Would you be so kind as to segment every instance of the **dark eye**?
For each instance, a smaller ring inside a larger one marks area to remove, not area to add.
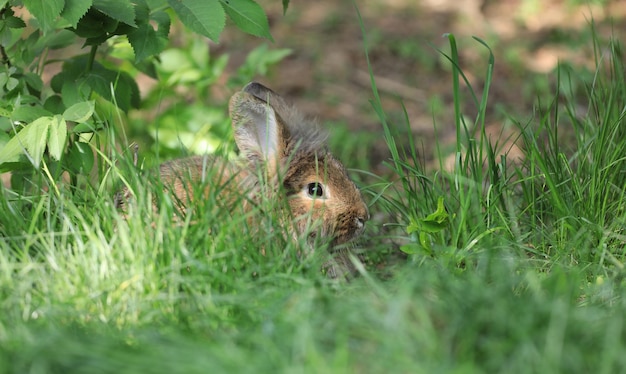
[[[309,196],[312,197],[321,197],[324,195],[324,191],[322,185],[322,184],[315,182],[313,183],[309,183],[307,186],[307,191]]]

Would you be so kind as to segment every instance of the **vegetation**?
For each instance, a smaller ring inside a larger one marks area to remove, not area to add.
[[[520,129],[523,159],[511,161],[485,131],[488,108],[498,99],[488,97],[496,58],[481,39],[469,47],[487,51],[482,91],[471,87],[459,61],[455,36],[447,36],[451,48],[440,53],[452,65],[454,106],[457,134],[454,170],[428,171],[423,167],[416,144],[400,142],[411,123],[390,121],[378,96],[376,82],[372,79],[372,107],[382,126],[391,155],[387,177],[358,173],[374,218],[360,244],[366,261],[351,282],[328,280],[321,271],[322,256],[297,257],[298,245],[269,230],[264,235],[247,236],[246,215],[221,201],[217,190],[184,221],[177,217],[173,204],[148,174],[134,173],[132,154],[115,150],[125,125],[144,123],[118,105],[116,94],[106,97],[94,87],[79,100],[66,103],[63,91],[32,90],[30,66],[4,65],[3,128],[2,167],[14,173],[12,187],[0,189],[0,372],[110,372],[121,373],[166,372],[524,372],[613,373],[626,366],[624,316],[626,312],[624,274],[626,163],[624,56],[620,42],[593,36],[597,70],[590,76],[564,66],[558,70],[550,102],[539,101],[532,119],[512,119]],[[125,218],[113,207],[114,189],[124,183],[137,190],[137,202]],[[203,48],[193,42],[180,47],[163,46],[164,59],[183,56],[193,74],[201,74],[194,50]],[[175,72],[158,65],[160,90],[168,100],[175,96]],[[286,52],[264,50],[251,60],[275,64]],[[95,183],[85,176],[90,164],[97,165]],[[44,104],[52,97],[64,104],[52,111]],[[160,104],[156,94],[146,98],[146,108]],[[150,205],[154,196],[164,202],[156,212]],[[5,25],[18,24],[4,8]],[[219,75],[219,57],[209,63]],[[28,164],[27,177],[17,172]],[[81,124],[99,126],[79,131]],[[358,152],[359,142],[345,142],[350,145]],[[16,139],[27,144],[15,149]],[[230,135],[213,132],[221,140]],[[51,165],[62,163],[57,174]],[[70,135],[61,136],[65,124]],[[264,209],[278,202],[267,201]]]

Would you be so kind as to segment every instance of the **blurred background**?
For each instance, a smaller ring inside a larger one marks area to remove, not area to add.
[[[481,94],[487,68],[488,50],[471,37],[476,36],[487,43],[495,55],[495,67],[488,108],[488,134],[500,140],[503,149],[513,159],[519,154],[514,145],[515,131],[511,118],[522,123],[530,121],[541,102],[549,102],[555,94],[556,68],[560,64],[579,74],[594,75],[594,31],[601,40],[623,39],[626,25],[626,2],[605,0],[588,1],[576,0],[462,0],[368,0],[356,2],[364,22],[372,67],[385,109],[392,124],[401,132],[406,130],[402,104],[406,109],[412,134],[428,167],[440,167],[433,144],[436,136],[441,142],[443,156],[449,143],[452,152],[455,135],[452,108],[452,82],[451,65],[438,50],[448,53],[450,49],[445,33],[453,33],[457,40],[462,68],[477,94]],[[233,76],[251,50],[267,43],[268,50],[289,49],[291,53],[269,68],[265,76],[258,79],[287,98],[308,115],[317,118],[334,133],[331,138],[336,150],[347,164],[384,173],[381,163],[387,156],[387,148],[382,137],[382,128],[369,103],[372,94],[362,36],[356,11],[351,1],[292,1],[284,16],[281,2],[264,0],[259,2],[268,14],[274,43],[243,34],[233,27],[227,27],[219,43],[210,46],[212,56],[231,55],[219,80],[223,83]],[[211,98],[224,101],[232,92],[219,83],[212,86]],[[472,121],[476,110],[468,100],[463,110]],[[362,149],[349,147],[351,140],[366,146]],[[444,168],[451,160],[443,160]]]

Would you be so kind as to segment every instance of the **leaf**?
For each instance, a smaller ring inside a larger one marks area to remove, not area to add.
[[[290,1],[291,0],[282,0],[283,10],[283,15],[285,15],[287,11]]]
[[[160,37],[150,24],[145,23],[140,25],[136,29],[129,33],[127,35],[128,40],[134,50],[136,62],[142,61],[149,57],[160,53],[167,45],[168,39]]]
[[[21,18],[13,16],[7,16],[4,21],[6,26],[9,28],[13,28],[13,29],[26,27],[25,23]]]
[[[26,150],[30,156],[35,167],[39,167],[42,158],[44,153],[49,132],[49,128],[53,121],[53,117],[42,117],[34,121],[23,130],[29,130],[25,136],[24,143]]]
[[[83,102],[90,98],[92,88],[85,84],[83,79],[78,79],[72,80],[66,79],[64,82],[60,92],[63,104],[68,108],[77,103]]]
[[[122,22],[126,24],[134,27],[136,26],[135,19],[135,10],[133,5],[130,0],[93,0],[93,7],[98,10],[112,18],[118,21]]]
[[[67,21],[72,27],[76,28],[80,20],[87,12],[93,4],[93,0],[65,0],[65,7],[61,13],[61,17]]]
[[[11,120],[20,122],[24,123],[28,123],[32,122],[41,117],[49,117],[53,114],[40,106],[23,105],[14,109],[10,116]]]
[[[164,38],[168,38],[171,24],[171,19],[167,12],[159,11],[155,12],[151,15],[151,18],[158,26],[156,31],[158,35]]]
[[[67,156],[65,159],[67,162],[68,169],[75,174],[86,174],[90,172],[94,165],[94,155],[88,143],[78,142],[74,142],[70,148]]]
[[[406,232],[407,230],[407,234],[411,234],[420,230],[420,228],[419,224],[415,220],[411,219],[410,223],[407,227]]]
[[[26,126],[10,140],[6,144],[0,151],[0,164],[19,161],[19,157],[26,151],[30,156],[34,165],[38,168],[44,152],[49,130],[50,123],[52,122],[52,117],[48,116],[39,118]]]
[[[420,251],[421,253],[422,248],[418,247],[420,246],[414,243],[410,243],[412,244],[401,245],[399,249],[403,252],[410,255],[419,253]]]
[[[49,127],[48,149],[50,156],[56,160],[60,160],[67,138],[67,124],[63,117],[59,115],[55,115],[52,120]]]
[[[67,121],[78,122],[85,122],[93,115],[95,107],[95,101],[86,101],[84,102],[76,103],[68,108],[63,114],[63,119]]]
[[[64,7],[64,0],[23,0],[24,5],[32,15],[36,18],[40,25],[43,32],[46,33],[52,29],[61,13]]]
[[[419,220],[419,224],[420,230],[432,233],[438,232],[446,228],[449,222],[449,215],[446,210],[444,205],[444,201],[443,197],[439,197],[436,211],[430,214],[425,218]]]
[[[266,38],[272,41],[274,41],[269,31],[269,26],[266,14],[258,4],[252,0],[220,0],[221,4],[228,15],[239,28],[243,31],[253,35]]]
[[[225,14],[224,9],[220,4],[219,0],[168,0],[168,3],[172,8],[186,27],[197,33],[205,36],[217,42],[225,24]]]
[[[120,22],[95,8],[90,8],[88,12],[81,18],[77,25],[73,30],[76,35],[83,38],[102,38],[105,40],[112,35],[108,34],[117,28],[119,23]]]
[[[118,72],[99,66],[97,69],[94,64],[94,70],[85,78],[84,83],[100,96],[109,101],[115,104],[126,113],[132,108],[138,108],[140,104],[140,96],[138,86],[132,77],[127,72]]]
[[[76,38],[75,34],[69,30],[64,29],[57,32],[48,34],[38,38],[35,43],[35,49],[39,54],[44,48],[57,49],[64,48],[74,43]]]
[[[408,235],[419,231],[419,242],[426,250],[431,251],[431,242],[428,234],[434,234],[446,229],[449,223],[449,215],[445,209],[443,197],[439,197],[436,211],[430,214],[426,218],[420,219],[411,219],[406,229]]]
[[[432,247],[431,243],[430,238],[426,232],[422,231],[419,235],[419,241],[421,246],[430,253],[432,253]]]
[[[43,88],[43,82],[40,75],[34,73],[26,72],[28,73],[24,73],[23,78],[24,80],[30,88],[40,93]]]

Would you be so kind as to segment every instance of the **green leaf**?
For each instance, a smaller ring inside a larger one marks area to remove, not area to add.
[[[62,154],[64,149],[67,137],[67,124],[63,117],[59,115],[55,115],[52,120],[50,124],[49,129],[48,150],[50,155],[53,159],[60,160]]]
[[[406,232],[407,230],[407,234],[411,234],[420,230],[420,227],[418,223],[412,219],[411,219],[410,223],[407,227]]]
[[[35,43],[35,49],[39,54],[44,48],[57,49],[64,48],[74,43],[76,38],[75,34],[69,30],[64,29],[54,33],[51,33],[37,39]]]
[[[44,33],[45,33],[53,29],[57,19],[60,15],[64,7],[64,0],[23,0],[23,4],[28,10],[38,21]]]
[[[24,123],[28,123],[32,122],[41,117],[49,117],[53,114],[40,106],[35,106],[23,105],[18,107],[12,112],[10,116],[13,121],[18,121]]]
[[[74,80],[65,80],[62,87],[60,92],[64,106],[67,108],[77,103],[83,102],[90,98],[92,88],[85,84],[83,79],[78,79]]]
[[[158,26],[156,31],[159,36],[164,38],[168,38],[171,24],[171,19],[167,12],[159,11],[155,12],[151,15],[151,18]]]
[[[255,2],[251,0],[220,0],[221,4],[228,15],[239,28],[243,31],[253,35],[266,38],[272,41],[274,41],[269,31],[269,26],[266,14],[260,6]]]
[[[78,122],[78,123],[87,121],[93,114],[95,109],[95,103],[92,99],[92,101],[88,101],[77,103],[69,107],[63,114],[63,119],[67,121]]]
[[[430,238],[426,232],[422,231],[419,235],[419,241],[421,246],[430,253],[432,253],[432,247],[431,243]]]
[[[124,23],[131,26],[136,26],[135,21],[135,10],[133,5],[130,0],[93,0],[93,7],[98,10],[112,18],[116,20]]]
[[[95,132],[99,130],[99,127],[97,127],[92,123],[79,123],[71,129],[71,132],[74,133],[78,134],[85,133],[91,133]]]
[[[398,248],[403,252],[410,255],[419,253],[423,250],[417,244],[413,243],[409,244],[403,245]]]
[[[24,143],[26,150],[31,157],[35,167],[39,167],[42,158],[45,150],[47,139],[48,141],[49,128],[54,121],[52,117],[42,117],[29,124],[25,130],[29,130],[25,136]]]
[[[167,46],[168,40],[165,38],[160,37],[150,24],[146,23],[138,26],[138,28],[127,34],[127,38],[135,53],[135,61],[137,62],[142,61],[151,56],[158,54]]]
[[[448,226],[449,220],[449,215],[446,210],[444,205],[444,201],[443,197],[439,197],[436,211],[430,214],[425,218],[419,220],[419,224],[420,230],[432,233],[438,232],[444,229]]]
[[[8,16],[10,17],[6,17],[4,21],[6,26],[10,28],[16,29],[17,28],[22,28],[27,27],[25,23],[21,18],[13,16]]]
[[[283,10],[283,15],[286,14],[290,1],[291,0],[282,0]]]
[[[406,229],[407,234],[419,233],[419,242],[424,249],[431,251],[431,241],[428,234],[434,234],[446,229],[449,224],[449,215],[445,209],[443,197],[439,197],[437,205],[437,210],[426,217],[422,219],[411,219],[409,224]]]
[[[44,103],[44,109],[45,109],[51,113],[56,113],[54,114],[62,113],[65,109],[65,107],[62,101],[61,96],[57,95],[53,95],[48,97]]]
[[[93,4],[93,0],[65,0],[65,6],[60,16],[65,19],[72,27],[76,28],[80,20],[87,12]]]
[[[75,174],[86,174],[90,172],[94,165],[94,155],[88,143],[76,142],[72,144],[69,150],[67,157],[66,157],[68,169]]]
[[[138,108],[140,104],[140,96],[138,86],[131,76],[124,72],[118,72],[101,67],[96,69],[94,65],[94,70],[86,76],[84,83],[105,99],[115,104],[126,113],[132,108]]]
[[[270,50],[267,44],[263,43],[248,54],[244,63],[238,68],[237,72],[230,81],[236,85],[242,85],[252,80],[257,75],[266,75],[269,67],[275,64],[291,53],[291,50],[287,49]]]
[[[82,17],[73,31],[77,36],[85,38],[101,38],[105,40],[112,35],[108,34],[117,28],[119,21],[94,8],[90,8],[88,12]]]
[[[52,117],[48,116],[39,118],[27,125],[9,141],[0,151],[0,164],[19,161],[20,156],[26,151],[30,156],[35,167],[39,167],[45,148],[50,125],[54,121]]]
[[[43,88],[43,82],[40,75],[34,73],[26,72],[23,77],[28,86],[34,90],[38,92],[41,92]]]
[[[168,3],[172,8],[186,27],[199,34],[206,36],[214,41],[218,41],[220,35],[225,25],[225,14],[224,9],[220,4],[219,0],[168,0]]]

